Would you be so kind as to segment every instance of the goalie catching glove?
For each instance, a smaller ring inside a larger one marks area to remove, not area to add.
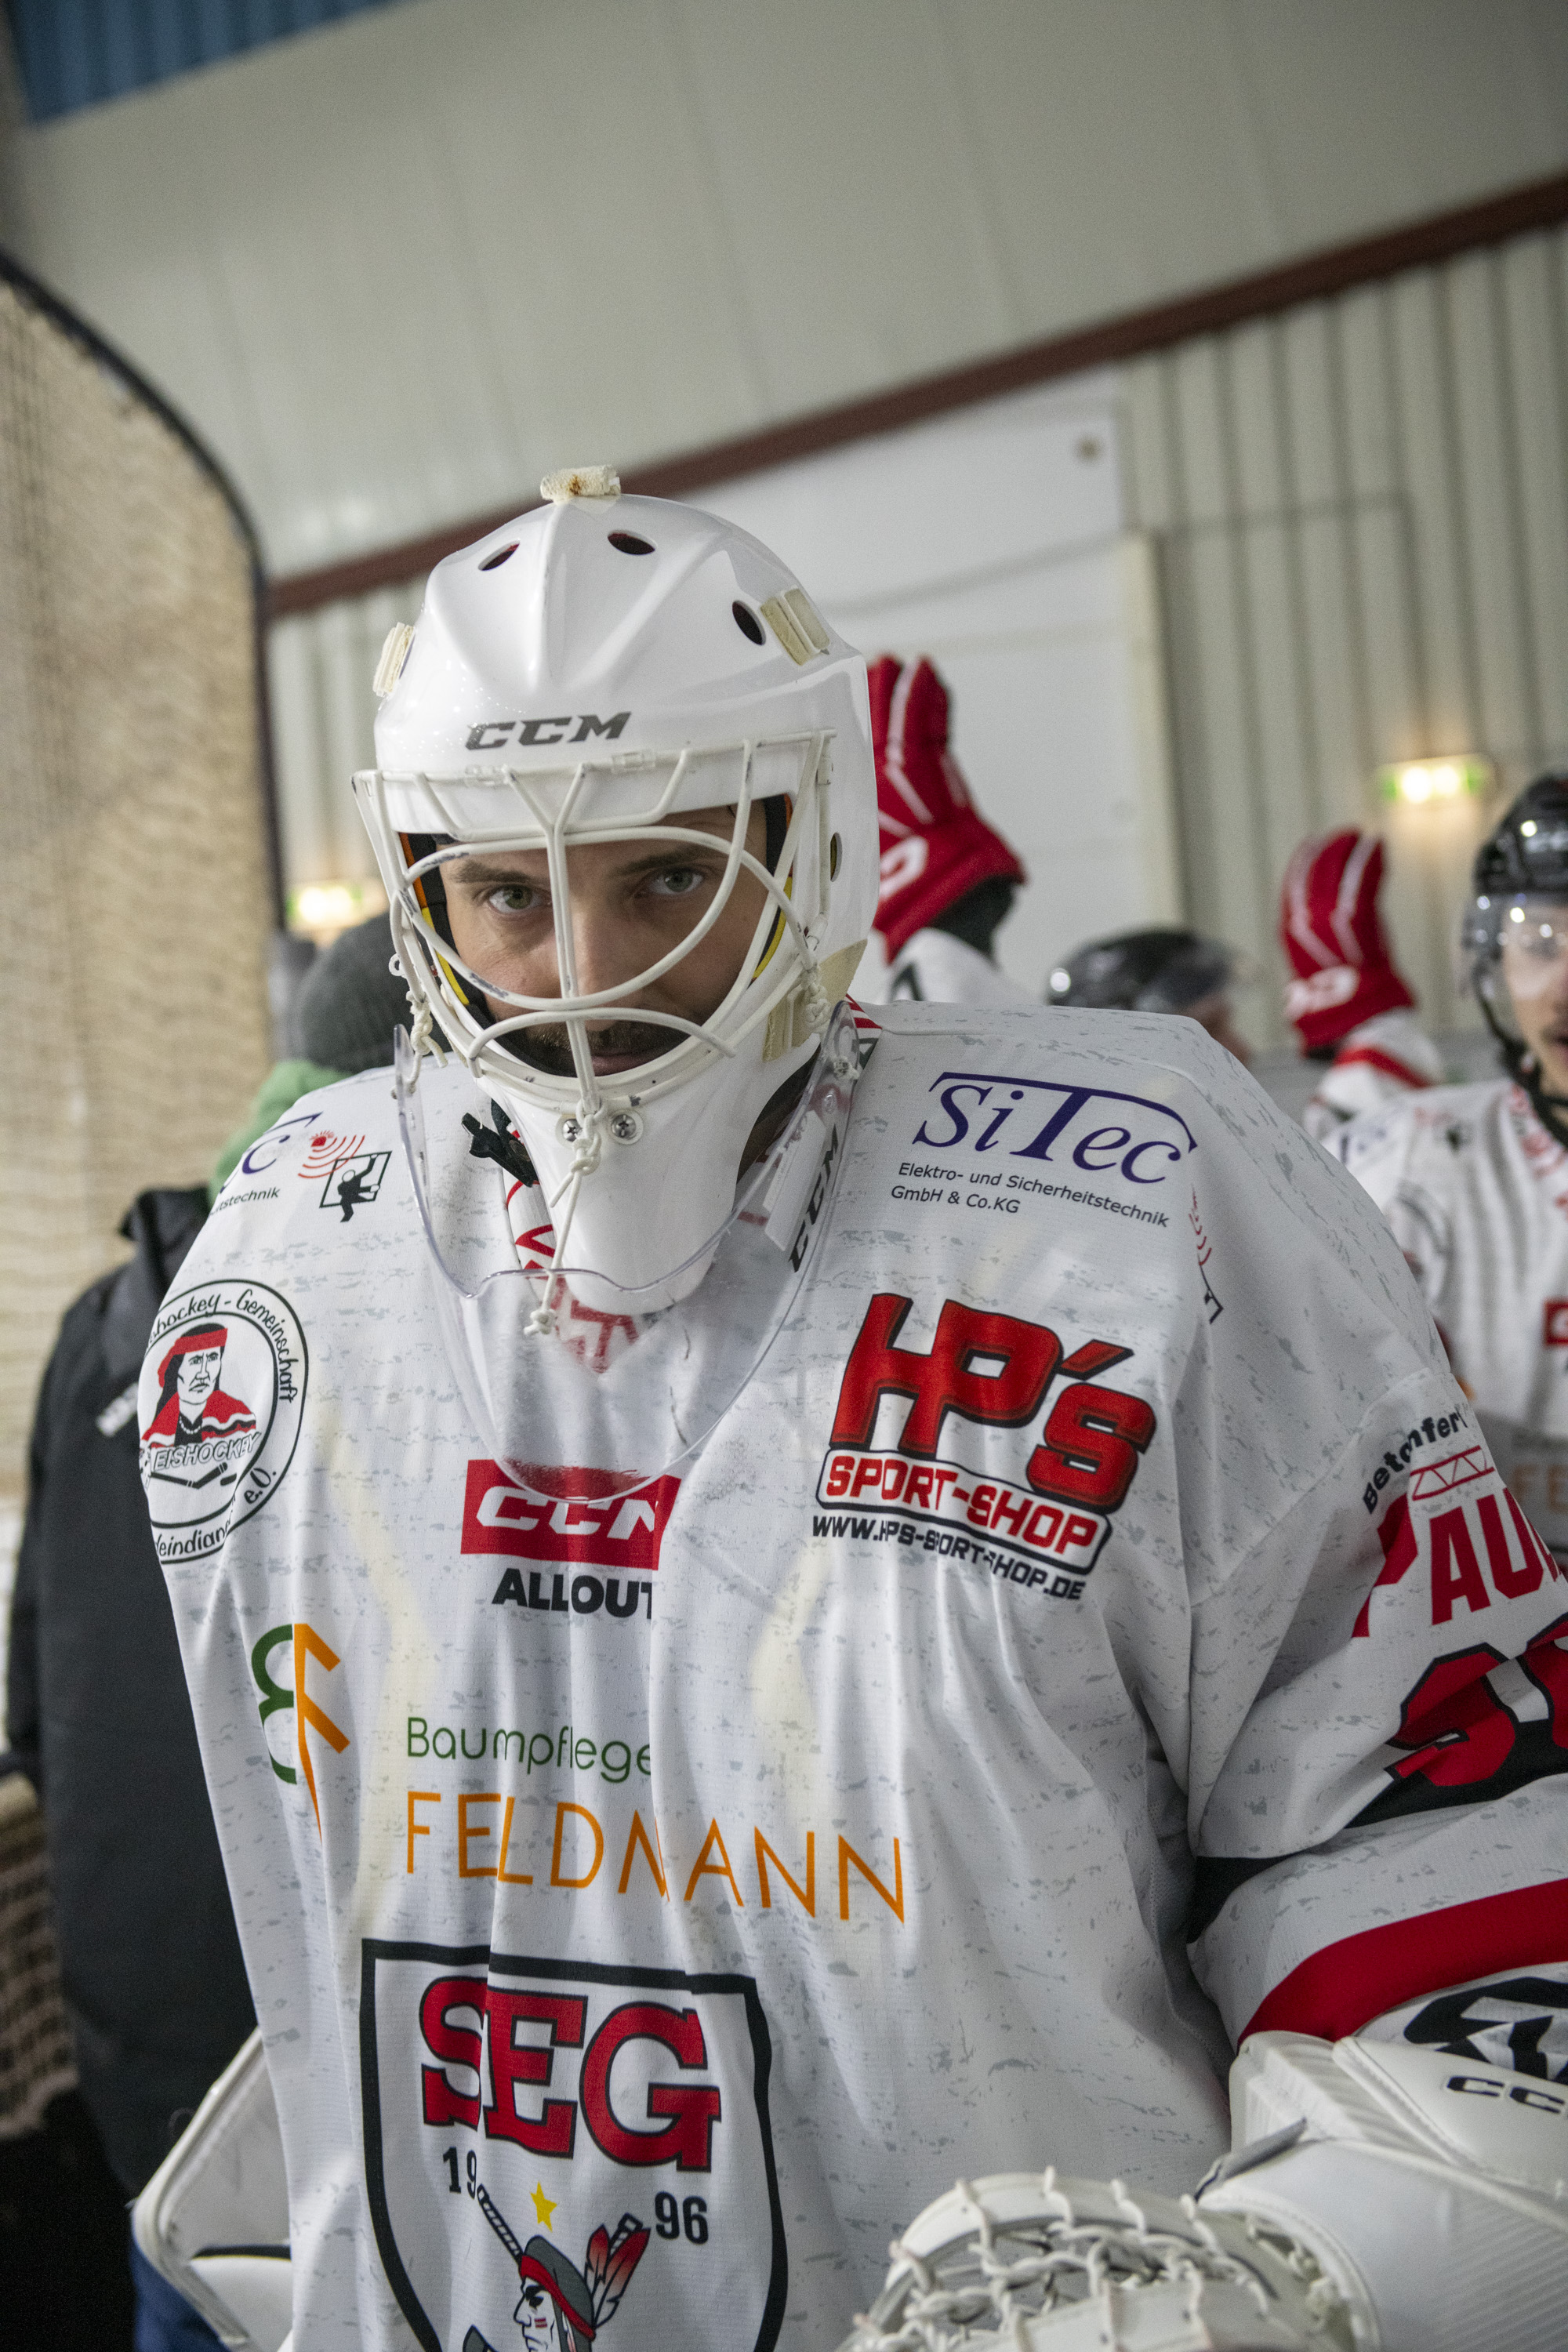
[[[1247,2042],[1231,2074],[1237,2151],[1213,2170],[1196,2197],[1173,2200],[1046,2173],[995,2175],[936,2200],[896,2244],[885,2289],[841,2352],[934,2352],[995,2340],[1014,2352],[1557,2352],[1568,2334],[1568,2094],[1539,2078],[1405,2044],[1263,2033]]]

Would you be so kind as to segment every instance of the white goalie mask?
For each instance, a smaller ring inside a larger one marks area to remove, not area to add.
[[[390,900],[393,934],[416,1011],[415,1046],[437,1024],[480,1088],[516,1125],[549,1208],[556,1272],[583,1304],[599,1311],[654,1311],[692,1291],[705,1273],[704,1250],[730,1217],[746,1139],[773,1097],[811,1060],[862,950],[878,891],[876,794],[864,662],[825,624],[785,565],[745,532],[679,503],[620,496],[613,475],[597,470],[546,480],[546,503],[435,568],[417,625],[389,636],[378,674],[377,767],[353,780]],[[647,844],[721,849],[723,869],[690,931],[655,961],[599,989],[583,988],[572,891],[574,853]],[[466,860],[493,861],[525,851],[548,882],[557,992],[521,993],[499,951],[458,952],[447,891]],[[742,884],[761,904],[748,946],[721,1000],[692,1015],[649,1003],[649,993],[709,937]],[[595,1072],[594,1034],[618,1021],[665,1033],[668,1043],[631,1067]],[[722,810],[727,838],[681,826],[682,814]]]

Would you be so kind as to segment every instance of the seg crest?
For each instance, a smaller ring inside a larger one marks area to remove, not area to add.
[[[268,1286],[222,1279],[166,1301],[154,1324],[138,1393],[141,1468],[158,1557],[165,1563],[195,1559],[218,1549],[232,1527],[253,1516],[269,1497],[289,1465],[297,1441],[306,1385],[307,1352],[299,1322],[285,1300]]]
[[[362,2087],[367,2194],[382,2263],[405,2319],[426,2352],[628,2352],[668,2338],[670,2311],[682,2313],[683,2352],[772,2352],[783,2323],[786,2282],[785,2245],[767,2107],[772,2043],[752,1979],[503,1956],[483,1948],[366,1941],[361,2010]]]

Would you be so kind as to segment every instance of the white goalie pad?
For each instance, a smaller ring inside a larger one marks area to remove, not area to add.
[[[1568,2338],[1568,2092],[1538,2077],[1405,2043],[1351,2038],[1336,2042],[1268,2032],[1247,2042],[1231,2074],[1236,2148],[1200,2192],[1200,2210],[1211,2219],[1226,2213],[1284,2231],[1310,2247],[1351,2308],[1358,2343],[1385,2352],[1558,2352]]]
[[[150,2263],[200,2313],[230,2352],[282,2352],[292,2325],[287,2189],[281,2142],[259,2032],[256,2032],[207,2094],[184,2134],[132,2205],[132,2218],[134,2241]]]
[[[994,2345],[999,2352],[1349,2352],[1354,2339],[1345,2307],[1312,2257],[1288,2233],[1270,2225],[1200,2213],[1193,2200],[1130,2194],[1122,2186],[1066,2178],[1050,2169],[1041,2174],[1001,2174],[962,2184],[927,2207],[892,2248],[888,2283],[839,2352],[939,2352]]]

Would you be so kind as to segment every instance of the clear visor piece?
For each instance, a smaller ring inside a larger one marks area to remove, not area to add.
[[[1561,989],[1568,971],[1568,903],[1522,898],[1510,901],[1500,910],[1497,930],[1499,948],[1498,975],[1510,998],[1527,1001]]]
[[[415,1053],[400,1034],[395,1080],[402,1139],[427,1242],[438,1318],[451,1372],[490,1457],[522,1492],[549,1501],[631,1495],[669,1473],[699,1449],[761,1365],[809,1276],[816,1237],[837,1183],[859,1059],[854,1018],[839,1005],[803,1094],[776,1142],[740,1181],[729,1216],[696,1253],[643,1289],[618,1289],[589,1267],[556,1266],[548,1203],[517,1170],[474,1155],[471,1133],[456,1116],[427,1125]],[[649,1307],[689,1265],[706,1260],[700,1281],[674,1306]],[[575,1274],[596,1298],[616,1293],[606,1307],[584,1307],[570,1285]]]

